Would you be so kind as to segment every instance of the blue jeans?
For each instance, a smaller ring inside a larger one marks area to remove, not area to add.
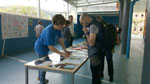
[[[68,41],[64,40],[65,48],[67,48],[71,46],[70,41]]]
[[[46,72],[44,71],[39,70],[39,74],[40,84],[47,84],[45,82],[45,78]],[[39,55],[38,53],[36,54],[40,57],[39,58],[47,56],[45,55]],[[48,58],[48,54],[47,57],[45,60],[50,60]]]

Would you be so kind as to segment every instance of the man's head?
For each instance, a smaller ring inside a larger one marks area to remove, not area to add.
[[[60,15],[62,14],[57,14],[53,17],[52,22],[53,24],[55,29],[60,30],[63,28],[66,20],[65,20],[64,16]]]
[[[71,24],[73,21],[73,16],[71,15],[69,15],[69,20]]]
[[[70,21],[68,20],[66,20],[65,25],[68,26],[70,25]]]
[[[119,27],[119,25],[117,24],[115,24],[115,27]]]
[[[92,20],[92,19],[87,13],[83,13],[82,15],[81,13],[80,20],[80,24],[81,24],[85,27],[87,27],[90,23]]]
[[[42,25],[42,21],[40,20],[38,20],[38,24]]]
[[[102,16],[99,15],[96,17],[97,21],[102,22],[103,20]]]

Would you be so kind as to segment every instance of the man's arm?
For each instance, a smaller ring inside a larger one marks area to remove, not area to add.
[[[95,44],[96,38],[96,34],[94,33],[90,34],[87,34],[86,37],[88,42],[90,46],[94,46]]]
[[[66,49],[64,45],[64,42],[62,38],[60,38],[58,39],[60,44],[61,44],[63,50],[67,50]]]
[[[92,33],[88,35],[87,34],[87,39],[90,46],[94,46],[95,45],[96,37],[96,33]]]
[[[58,39],[60,44],[61,44],[62,48],[65,52],[66,53],[70,55],[70,52],[66,50],[65,45],[64,47],[64,42],[62,38],[60,38]]]
[[[52,46],[48,46],[49,49],[54,52],[61,55],[64,54]]]
[[[94,46],[95,45],[96,37],[96,36],[99,31],[97,26],[93,25],[90,27],[90,31],[88,35],[88,31],[86,27],[83,28],[83,30],[86,35],[87,40],[90,46]]]
[[[69,56],[69,55],[62,52],[61,52],[52,46],[48,46],[48,48],[52,51],[65,57],[66,58],[70,57]]]

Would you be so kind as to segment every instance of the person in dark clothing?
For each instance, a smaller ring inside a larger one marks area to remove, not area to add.
[[[92,84],[101,84],[101,75],[100,71],[101,65],[101,58],[100,58],[102,54],[101,47],[99,46],[102,46],[101,42],[103,38],[101,37],[103,37],[102,33],[101,26],[97,26],[99,25],[95,24],[95,20],[88,15],[89,14],[84,13],[82,14],[81,14],[80,18],[80,22],[83,26],[83,27],[82,31],[83,30],[85,35],[87,39],[88,45],[88,55],[90,59],[90,66],[92,74]],[[89,30],[87,28],[88,26]]]
[[[64,41],[65,47],[67,48],[71,46],[71,44],[70,44],[72,36],[70,30],[68,26],[70,25],[70,21],[67,20],[65,24],[65,26],[62,30],[62,37]]]
[[[107,47],[107,49],[105,46],[103,53],[101,54],[104,54],[100,57],[101,61],[101,70],[100,68],[101,78],[105,77],[104,76],[104,66],[105,56],[107,61],[108,67],[108,73],[110,78],[109,79],[110,82],[113,82],[114,69],[113,66],[113,56],[112,49]],[[96,18],[99,22],[99,23],[104,25],[105,28],[106,26],[104,22],[102,17],[101,16],[97,16],[97,18]],[[109,39],[108,40],[109,42]]]
[[[114,69],[113,66],[113,57],[112,50],[109,49],[105,50],[105,54],[104,52],[103,54],[100,59],[101,59],[101,64],[102,62],[100,72],[102,74],[101,78],[105,77],[104,76],[104,65],[105,57],[106,57],[108,69],[109,81],[112,82],[113,82]]]

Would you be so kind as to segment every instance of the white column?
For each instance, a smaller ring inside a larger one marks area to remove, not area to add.
[[[40,17],[40,0],[37,0],[37,17]]]

